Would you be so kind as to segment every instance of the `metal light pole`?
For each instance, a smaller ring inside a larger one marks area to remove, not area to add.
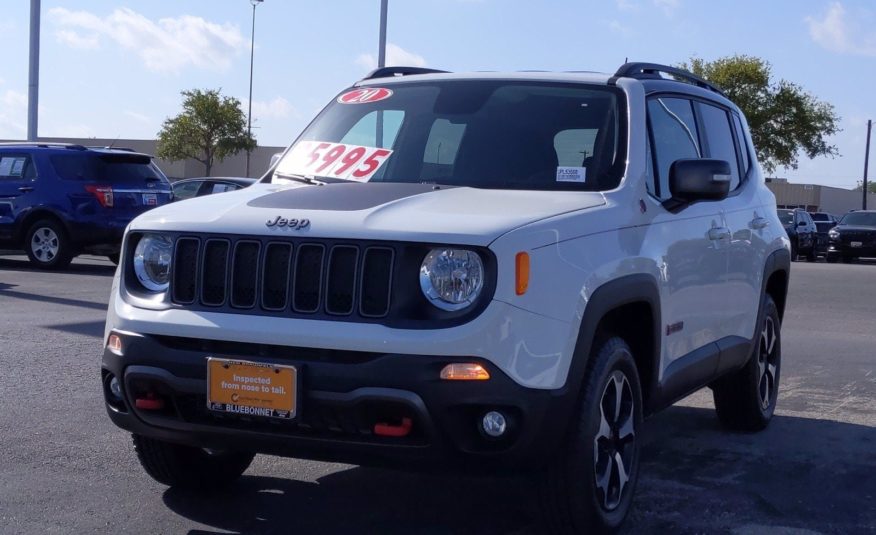
[[[36,141],[38,136],[38,101],[39,67],[40,23],[40,15],[41,11],[40,0],[31,0],[30,10],[29,65],[28,106],[27,131],[27,141]]]
[[[863,188],[862,186],[863,194],[862,209],[867,211],[868,189],[868,168],[870,148],[870,144],[872,125],[872,120],[868,120],[867,125],[867,130],[866,145],[863,182]]]
[[[249,83],[249,100],[248,98],[247,131],[248,137],[251,137],[252,107],[253,70],[254,60],[254,45],[255,23],[256,7],[264,0],[250,0],[253,9],[252,14],[251,48],[250,76]],[[247,148],[246,159],[246,169],[245,173],[246,177],[250,177],[250,165],[251,151]]]
[[[387,19],[388,0],[381,0],[380,16],[379,37],[378,62],[378,68],[382,68],[385,67],[386,33]]]

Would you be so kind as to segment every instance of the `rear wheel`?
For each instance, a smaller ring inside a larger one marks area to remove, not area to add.
[[[764,302],[757,343],[746,365],[740,370],[718,380],[713,386],[713,396],[718,417],[725,426],[732,429],[748,431],[758,431],[764,429],[772,418],[776,405],[781,367],[781,327],[776,305],[768,294]]]
[[[639,471],[639,436],[642,419],[641,391],[638,374],[630,348],[622,338],[612,337],[598,345],[582,386],[582,393],[576,420],[558,454],[537,478],[545,531],[551,533],[613,532],[619,528],[628,514]]]
[[[814,245],[808,252],[806,255],[806,260],[809,262],[815,262],[817,259],[817,255]]]
[[[238,479],[249,466],[254,457],[253,453],[246,452],[209,450],[165,442],[134,434],[133,439],[136,454],[144,470],[156,481],[172,487],[204,489],[229,485]]]
[[[798,257],[798,248],[795,240],[791,242],[791,260],[793,261],[797,261]]]
[[[37,267],[49,270],[65,268],[69,265],[74,255],[73,250],[73,245],[62,225],[55,220],[44,219],[38,221],[31,226],[26,235],[25,242],[26,253],[31,263]]]

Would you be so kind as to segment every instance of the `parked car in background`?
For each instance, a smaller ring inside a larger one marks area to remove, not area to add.
[[[171,202],[171,189],[168,179],[152,161],[152,156],[118,148],[89,148],[82,145],[22,142],[0,144],[0,248],[23,249],[33,265],[45,269],[59,269],[67,266],[74,257],[81,253],[105,255],[116,263],[125,228],[133,218],[150,209]]]
[[[177,181],[172,184],[173,196],[173,201],[183,200],[189,198],[202,196],[230,191],[234,191],[249,186],[257,180],[252,178],[232,177],[201,177]]]
[[[817,228],[814,222],[810,216],[805,210],[799,209],[779,209],[777,211],[780,219],[787,233],[791,243],[791,256],[792,260],[797,260],[799,256],[805,256],[808,261],[816,261]]]
[[[832,263],[841,260],[848,263],[859,257],[876,257],[876,210],[856,211],[846,214],[836,226],[829,231],[829,243],[827,253],[827,261]]]
[[[810,212],[809,214],[815,224],[817,229],[816,252],[818,255],[826,254],[829,240],[828,233],[830,229],[837,225],[839,219],[832,214],[824,212]]]

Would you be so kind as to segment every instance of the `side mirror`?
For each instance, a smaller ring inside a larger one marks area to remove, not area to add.
[[[731,170],[730,165],[726,160],[706,159],[682,159],[674,161],[670,168],[669,177],[669,186],[672,197],[664,205],[667,209],[674,210],[691,203],[699,201],[714,201],[726,198],[730,189],[730,180]]]
[[[280,160],[283,155],[282,151],[281,153],[276,153],[271,156],[271,158],[270,162],[269,169],[273,168],[278,161]]]

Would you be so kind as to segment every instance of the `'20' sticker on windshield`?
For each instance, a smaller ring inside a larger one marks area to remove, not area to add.
[[[337,102],[343,104],[361,104],[377,102],[392,97],[393,91],[385,88],[359,88],[347,92],[341,95],[337,98]]]
[[[281,174],[290,174],[328,177],[365,182],[371,179],[391,154],[392,150],[380,148],[337,143],[314,141],[300,141],[290,152],[279,165],[277,171]]]

